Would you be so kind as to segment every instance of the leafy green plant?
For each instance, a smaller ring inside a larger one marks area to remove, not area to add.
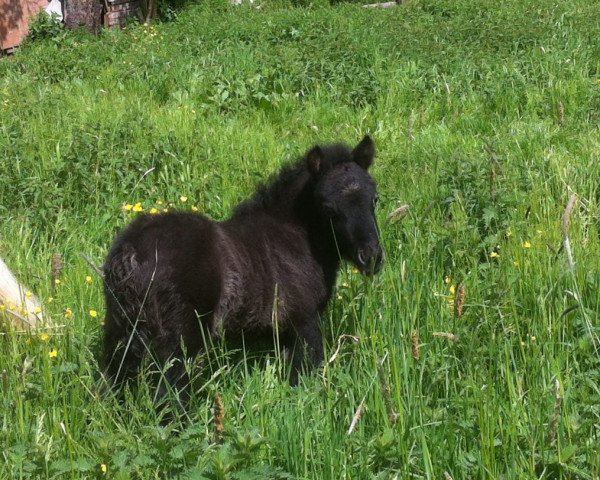
[[[50,14],[43,10],[42,10],[29,21],[29,28],[27,37],[27,41],[51,40],[55,43],[60,43],[65,38],[66,34],[64,27],[57,14],[53,12]]]

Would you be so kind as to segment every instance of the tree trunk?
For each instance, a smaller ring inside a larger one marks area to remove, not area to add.
[[[102,22],[102,12],[103,4],[101,0],[64,0],[64,21],[67,28],[75,28],[81,26],[85,27],[89,31],[96,34]]]

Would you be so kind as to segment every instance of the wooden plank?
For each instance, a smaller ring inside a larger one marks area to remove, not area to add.
[[[30,18],[49,5],[47,0],[0,0],[0,49],[5,50],[11,49],[19,45],[28,33],[28,25]]]
[[[16,278],[9,269],[5,262],[0,257],[0,312],[10,323],[19,328],[35,328],[43,324],[43,318],[41,308],[41,304],[37,297],[30,292],[18,282]]]

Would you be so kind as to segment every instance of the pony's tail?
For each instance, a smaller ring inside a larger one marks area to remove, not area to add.
[[[108,381],[113,384],[119,384],[138,373],[142,359],[146,351],[147,342],[146,321],[144,314],[144,301],[147,295],[149,285],[144,289],[139,288],[141,272],[135,249],[131,244],[123,244],[118,250],[110,252],[104,267],[105,279],[106,315],[104,325],[104,341],[103,368]]]

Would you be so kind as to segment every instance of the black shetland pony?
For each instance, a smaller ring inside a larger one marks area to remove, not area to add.
[[[153,363],[166,370],[157,390],[158,398],[166,394],[167,382],[187,398],[189,381],[183,363],[183,357],[197,355],[204,346],[202,329],[215,337],[235,338],[273,335],[275,327],[282,346],[291,351],[291,384],[296,383],[299,370],[316,365],[323,359],[323,350],[319,319],[332,293],[340,258],[351,260],[363,273],[371,274],[380,270],[383,261],[375,215],[376,185],[368,171],[373,161],[375,150],[372,139],[367,136],[353,149],[343,144],[313,147],[298,163],[283,169],[269,184],[260,188],[252,197],[238,205],[228,220],[217,222],[199,214],[178,212],[139,216],[117,236],[104,264],[107,310],[104,328],[104,359],[106,372],[110,380],[118,383],[136,374],[145,355],[149,355]]]

